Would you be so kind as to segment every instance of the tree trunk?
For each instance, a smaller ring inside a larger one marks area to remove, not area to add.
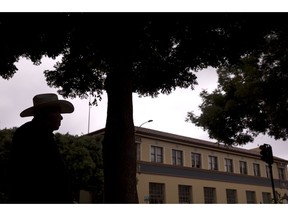
[[[134,132],[132,94],[132,82],[128,71],[123,71],[123,68],[117,68],[117,71],[112,71],[107,78],[106,88],[108,99],[107,117],[106,124],[105,135],[103,145],[104,175],[104,203],[138,203],[137,187],[136,180],[136,149]]]

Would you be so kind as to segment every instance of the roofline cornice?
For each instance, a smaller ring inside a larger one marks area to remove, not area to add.
[[[135,126],[135,135],[136,135],[147,138],[161,140],[161,141],[172,142],[176,144],[180,144],[182,145],[195,147],[199,147],[210,150],[236,154],[242,156],[246,156],[248,155],[254,158],[259,159],[260,159],[260,156],[258,152],[255,152],[247,149],[243,149],[238,147],[222,144],[215,142],[198,139],[193,138],[174,134],[166,132],[159,131]],[[94,135],[104,135],[105,133],[105,128],[103,128],[96,131],[90,133],[85,135],[91,136]],[[288,164],[288,160],[273,156],[275,157],[273,158],[279,162],[280,162]]]

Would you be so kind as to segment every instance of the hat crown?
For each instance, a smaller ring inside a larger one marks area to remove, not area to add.
[[[55,94],[38,94],[40,95],[36,95],[33,99],[33,102],[34,106],[35,106],[47,103],[49,102],[58,101],[58,96]]]
[[[71,113],[74,111],[74,107],[73,104],[68,101],[64,100],[58,100],[58,96],[56,94],[52,93],[48,93],[44,94],[39,94],[33,97],[33,106],[26,109],[20,113],[20,116],[23,117],[33,116],[36,109],[40,109],[38,110],[45,108],[58,107],[60,111],[60,113]]]

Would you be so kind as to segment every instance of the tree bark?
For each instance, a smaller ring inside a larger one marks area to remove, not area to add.
[[[104,173],[104,203],[138,203],[136,176],[136,150],[134,129],[133,116],[132,87],[132,82],[129,71],[122,71],[126,68],[116,68],[118,70],[108,74],[106,85],[106,89],[108,98],[108,102],[106,126],[103,147]]]

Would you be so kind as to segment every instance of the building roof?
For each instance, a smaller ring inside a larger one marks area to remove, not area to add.
[[[173,142],[184,145],[204,148],[209,149],[216,151],[218,150],[222,152],[232,153],[237,154],[244,156],[248,156],[260,159],[259,149],[258,148],[248,149],[244,149],[239,147],[227,145],[216,142],[209,141],[188,137],[179,135],[171,133],[164,132],[151,129],[140,127],[135,126],[136,142],[137,140],[137,135],[143,137],[157,139],[159,140]],[[105,128],[89,133],[88,135],[98,135],[102,134],[103,136],[105,133]],[[280,162],[288,164],[288,160],[274,156],[274,159]]]

